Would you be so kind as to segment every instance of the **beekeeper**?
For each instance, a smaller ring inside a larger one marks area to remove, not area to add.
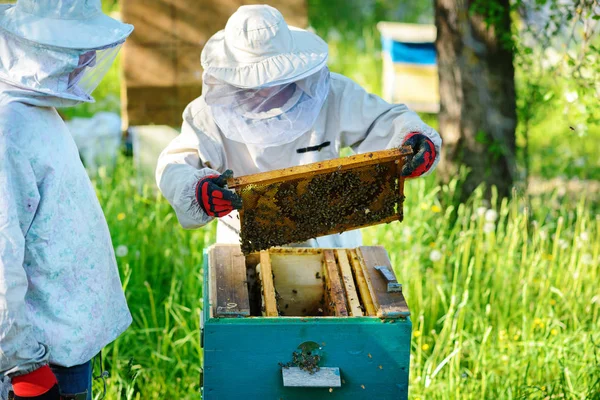
[[[0,398],[5,400],[11,387],[16,399],[59,399],[59,392],[65,396],[78,395],[76,399],[91,399],[91,359],[128,327],[131,319],[120,281],[108,227],[92,185],[80,160],[76,145],[56,109],[94,101],[91,94],[107,71],[133,27],[116,21],[102,13],[100,0],[18,0],[16,4],[0,4]]]
[[[174,209],[183,228],[199,228],[218,216],[217,243],[239,243],[239,220],[233,211],[241,206],[241,200],[225,187],[226,178],[233,172],[238,176],[311,163],[338,157],[342,147],[350,147],[357,153],[388,149],[410,143],[415,153],[403,172],[406,177],[416,177],[430,172],[439,160],[441,141],[439,134],[405,106],[388,104],[377,96],[368,93],[350,79],[329,71],[326,65],[328,54],[327,44],[315,34],[287,25],[279,11],[267,5],[241,6],[229,19],[225,28],[210,38],[202,52],[201,63],[204,70],[202,95],[188,105],[183,114],[182,133],[170,143],[159,158],[156,175],[158,185]],[[318,238],[300,245],[324,247],[354,247],[362,244],[359,230]]]

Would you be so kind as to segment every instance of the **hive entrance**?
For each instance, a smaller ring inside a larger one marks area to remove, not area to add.
[[[411,152],[410,147],[364,154],[231,179],[227,184],[240,195],[243,201],[243,208],[240,212],[241,238],[242,250],[245,254],[287,244],[303,242],[312,238],[402,219],[403,181],[400,175],[405,156]]]

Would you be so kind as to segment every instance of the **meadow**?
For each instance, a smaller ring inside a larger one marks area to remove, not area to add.
[[[459,178],[446,186],[438,186],[431,177],[408,183],[405,222],[365,230],[365,243],[383,245],[388,249],[400,281],[404,286],[414,325],[410,377],[411,399],[483,399],[554,398],[577,399],[600,398],[600,293],[598,289],[600,249],[600,217],[586,200],[564,201],[555,193],[537,197],[527,206],[524,199],[485,202],[479,189],[466,204],[452,205]],[[194,232],[181,230],[168,204],[162,197],[139,194],[130,160],[124,160],[114,176],[99,175],[96,184],[111,230],[134,323],[105,353],[105,365],[110,371],[108,399],[198,398],[202,350],[199,344],[199,314],[202,307],[202,252],[214,239],[214,225]]]
[[[433,177],[411,181],[406,186],[405,222],[365,229],[365,244],[381,244],[388,249],[412,313],[413,329],[410,378],[410,399],[600,399],[600,211],[598,193],[566,190],[566,181],[576,178],[597,182],[600,176],[596,144],[600,143],[600,127],[591,124],[572,132],[569,109],[577,106],[564,93],[562,83],[550,82],[545,89],[553,93],[533,120],[530,130],[531,174],[541,181],[559,177],[558,188],[531,194],[516,189],[511,199],[483,199],[483,187],[474,192],[466,203],[456,203],[463,175],[446,185],[439,185]],[[153,191],[151,181],[140,193],[132,160],[122,156],[114,173],[102,169],[93,181],[110,226],[125,289],[134,320],[132,327],[104,351],[104,365],[110,372],[107,399],[198,399],[202,351],[199,338],[199,314],[203,306],[202,257],[204,248],[214,242],[215,224],[191,232],[181,229],[168,203]],[[358,47],[333,30],[329,37],[332,70],[345,73],[373,92],[381,92],[381,62],[377,35],[367,28]],[[66,116],[87,115],[98,110],[118,110],[118,63],[96,93],[98,103],[67,111]],[[95,382],[97,398],[102,391],[102,383]],[[434,124],[434,116],[423,116]]]

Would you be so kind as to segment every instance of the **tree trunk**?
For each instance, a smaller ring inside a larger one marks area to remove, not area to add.
[[[463,164],[471,169],[463,188],[463,194],[468,195],[480,184],[486,182],[488,189],[492,185],[497,186],[500,196],[509,196],[516,174],[515,131],[517,123],[512,45],[510,41],[510,27],[509,0],[434,0],[437,31],[436,48],[440,82],[440,99],[439,128],[444,140],[442,156],[438,173],[445,182],[457,176],[459,166]],[[491,26],[486,21],[486,17],[476,12],[480,8],[472,7],[473,2],[486,8],[493,19]]]

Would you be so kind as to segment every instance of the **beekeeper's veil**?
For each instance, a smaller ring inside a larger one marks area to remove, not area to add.
[[[127,36],[132,32],[133,26],[119,22],[103,14],[101,7],[101,0],[18,0],[16,4],[0,4],[0,80],[16,87],[70,100],[90,102],[94,101],[91,94],[98,85],[110,67]]]
[[[241,6],[230,18],[224,30],[217,32],[207,43],[202,52],[203,80],[203,95],[206,102],[211,108],[213,118],[225,136],[230,139],[252,145],[273,146],[291,142],[307,131],[314,125],[329,91],[329,72],[326,66],[328,52],[326,43],[316,35],[307,31],[287,25],[279,11],[267,5]]]

